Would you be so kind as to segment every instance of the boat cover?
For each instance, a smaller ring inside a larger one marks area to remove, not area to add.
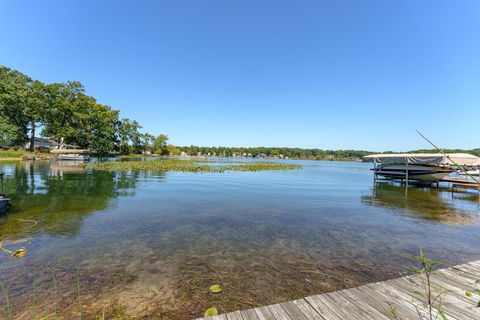
[[[438,153],[434,154],[406,153],[401,154],[374,154],[363,157],[363,162],[375,162],[381,164],[411,164],[434,165],[450,165],[473,166],[480,166],[480,158],[471,154],[459,153],[442,154]]]

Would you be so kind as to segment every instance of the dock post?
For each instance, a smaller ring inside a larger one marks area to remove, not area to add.
[[[409,161],[407,158],[406,167],[406,188],[408,188],[409,178],[409,169],[408,167]]]

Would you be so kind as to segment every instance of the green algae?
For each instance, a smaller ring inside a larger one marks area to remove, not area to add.
[[[123,161],[101,162],[92,164],[88,166],[94,170],[111,171],[128,171],[132,172],[147,171],[174,172],[187,172],[202,173],[213,172],[220,173],[233,171],[250,172],[273,170],[290,170],[299,169],[302,167],[295,164],[272,162],[222,162],[195,160],[185,160],[164,159],[160,160],[145,161],[137,160]]]

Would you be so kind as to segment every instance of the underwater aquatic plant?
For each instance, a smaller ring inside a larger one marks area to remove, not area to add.
[[[182,172],[193,172],[197,173],[212,172],[223,173],[221,172],[237,171],[250,172],[270,170],[286,170],[299,169],[302,167],[295,164],[272,162],[223,162],[192,160],[175,160],[169,159],[167,160],[160,160],[146,161],[138,160],[101,162],[90,165],[90,168],[97,170],[112,171],[131,171],[135,172],[142,171]]]

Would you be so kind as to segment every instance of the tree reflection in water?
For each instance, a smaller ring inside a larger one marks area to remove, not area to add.
[[[0,233],[3,239],[13,240],[32,235],[42,235],[40,234],[71,236],[79,233],[84,217],[90,214],[107,208],[111,200],[121,196],[133,196],[137,180],[141,173],[88,171],[83,167],[73,163],[49,161],[27,161],[29,162],[0,163],[0,171],[6,172],[5,191],[11,199],[12,206],[7,214],[0,216]],[[25,223],[20,220],[32,220],[41,222],[34,228],[25,228]]]

